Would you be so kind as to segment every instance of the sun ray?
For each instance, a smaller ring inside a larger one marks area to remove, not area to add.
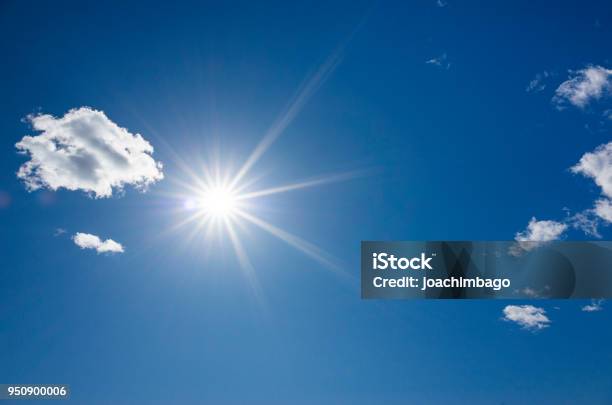
[[[368,172],[364,170],[341,173],[329,175],[280,186],[250,191],[239,191],[245,189],[244,183],[253,185],[252,179],[245,178],[239,183],[227,181],[228,177],[223,175],[219,167],[215,167],[212,171],[207,169],[205,177],[193,185],[178,181],[187,192],[175,194],[175,198],[182,202],[180,211],[188,212],[188,216],[170,228],[167,232],[173,232],[191,223],[195,224],[186,237],[190,243],[203,233],[203,240],[211,240],[216,236],[220,236],[220,231],[224,231],[230,241],[239,263],[246,276],[255,283],[253,267],[237,232],[236,226],[242,227],[246,224],[252,224],[265,231],[312,258],[324,266],[346,276],[343,270],[334,257],[317,246],[254,215],[251,208],[256,208],[257,204],[247,202],[263,197],[350,179]]]
[[[204,219],[205,215],[201,212],[196,211],[180,221],[169,228],[164,230],[161,234],[162,235],[170,234],[175,232],[187,225],[196,222],[201,223]]]
[[[342,59],[342,53],[340,48],[330,55],[317,70],[314,75],[301,86],[292,100],[284,112],[273,124],[264,136],[240,169],[230,185],[233,186],[240,182],[250,169],[276,140],[299,113],[309,99],[331,74]]]
[[[361,171],[355,171],[353,172],[341,173],[299,182],[255,191],[238,195],[237,198],[240,200],[250,199],[274,194],[287,192],[295,190],[313,187],[326,184],[348,180],[359,176],[365,172]]]
[[[332,256],[315,245],[300,238],[265,221],[241,210],[237,210],[238,215],[264,230],[281,240],[306,254],[320,263],[333,270],[338,271],[342,271],[341,267]]]
[[[247,277],[250,285],[254,292],[256,298],[260,305],[264,305],[263,295],[256,274],[255,270],[248,256],[248,255],[236,233],[232,224],[229,219],[225,219],[224,223],[234,250],[241,268]]]

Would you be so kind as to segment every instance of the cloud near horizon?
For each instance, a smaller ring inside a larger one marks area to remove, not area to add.
[[[96,235],[81,232],[77,232],[72,238],[75,244],[82,249],[93,249],[97,251],[97,253],[124,253],[124,247],[119,243],[111,239],[107,239],[103,241]]]
[[[29,155],[30,159],[19,168],[17,177],[23,181],[28,191],[46,188],[54,191],[63,188],[74,191],[82,190],[98,198],[112,197],[114,191],[121,191],[125,185],[131,185],[140,190],[145,190],[150,185],[163,179],[162,164],[153,160],[153,146],[139,134],[132,134],[125,128],[120,127],[108,118],[104,112],[85,107],[71,109],[61,119],[48,114],[31,115],[27,117],[34,130],[42,132],[38,135],[23,137],[15,146],[21,153]]]
[[[523,305],[519,306],[513,305],[509,305],[504,308],[503,313],[504,315],[503,320],[513,322],[528,330],[540,330],[548,327],[551,322],[543,308],[537,307],[530,305]]]

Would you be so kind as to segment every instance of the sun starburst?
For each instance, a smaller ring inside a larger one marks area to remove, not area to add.
[[[257,189],[252,187],[253,182],[247,180],[243,173],[239,172],[234,177],[220,176],[218,172],[214,177],[210,175],[211,170],[204,170],[204,176],[194,178],[192,184],[180,182],[187,190],[174,196],[182,200],[182,210],[187,212],[187,217],[175,225],[174,230],[189,225],[193,226],[192,237],[203,231],[205,237],[211,237],[223,233],[227,235],[243,268],[251,268],[250,261],[247,254],[242,245],[237,228],[250,224],[256,226],[316,260],[327,267],[338,270],[338,265],[333,257],[317,246],[257,216],[252,209],[258,205],[253,201],[273,195],[345,180],[357,176],[361,172],[350,172],[325,176],[320,177],[274,187]]]
[[[203,191],[196,201],[193,207],[201,210],[203,214],[216,218],[227,218],[234,215],[238,205],[238,196],[228,185],[222,185],[220,186],[213,186]]]
[[[183,172],[183,176],[172,178],[182,191],[174,193],[171,197],[180,201],[177,205],[183,217],[165,232],[173,232],[188,226],[187,241],[206,239],[222,236],[230,243],[236,256],[238,263],[250,280],[257,293],[258,287],[254,268],[241,239],[241,231],[250,225],[271,235],[312,258],[324,266],[334,270],[341,270],[336,259],[319,247],[258,216],[255,208],[261,207],[261,200],[270,196],[350,179],[363,174],[363,170],[323,176],[271,187],[261,188],[255,187],[256,182],[250,177],[253,167],[296,117],[307,101],[333,71],[343,56],[340,48],[329,57],[300,88],[285,110],[271,126],[244,162],[237,170],[231,170],[227,161],[222,163],[218,155],[213,155],[206,166],[200,166],[196,169],[193,163],[188,164],[184,158],[173,152],[172,148],[168,148],[179,170]]]

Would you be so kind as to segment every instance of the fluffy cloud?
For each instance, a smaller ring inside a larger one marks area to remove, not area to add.
[[[603,194],[612,199],[612,142],[609,143],[601,145],[592,152],[585,153],[577,164],[571,168],[572,172],[581,174],[594,180],[597,185],[601,187]]]
[[[530,305],[523,305],[519,306],[509,305],[503,309],[504,320],[514,322],[518,324],[522,327],[529,330],[539,330],[548,327],[551,321],[547,316],[544,309]]]
[[[592,300],[591,303],[582,307],[581,310],[585,312],[595,312],[600,311],[604,308],[602,306],[603,300],[599,299],[601,300]]]
[[[518,256],[522,255],[525,251],[529,251],[538,247],[547,242],[559,239],[568,228],[568,224],[550,220],[543,220],[539,221],[533,216],[527,227],[524,231],[515,233],[515,240],[518,242],[510,247],[509,252],[511,255]]]
[[[571,168],[572,173],[581,174],[592,179],[601,189],[602,194],[608,198],[603,198],[596,201],[593,211],[596,215],[605,221],[612,222],[612,186],[612,142],[598,146],[593,152],[585,153],[577,164]]]
[[[572,73],[573,77],[561,84],[557,89],[553,98],[553,102],[559,107],[562,107],[568,103],[580,108],[584,108],[590,101],[600,98],[612,90],[612,70],[604,68],[600,66],[586,66],[588,67]]]
[[[598,199],[595,203],[594,211],[596,215],[602,219],[607,222],[612,222],[612,202],[607,199]]]
[[[563,234],[567,228],[566,224],[550,220],[543,220],[539,221],[533,216],[528,224],[527,229],[522,232],[518,232],[515,236],[515,240],[519,241],[546,242],[556,240]]]
[[[103,241],[96,235],[85,233],[77,232],[72,238],[75,244],[82,249],[93,249],[100,253],[123,253],[124,249],[121,244],[111,239],[107,239]]]
[[[44,188],[55,190],[62,188],[70,190],[82,190],[91,194],[97,198],[110,197],[114,190],[121,190],[128,184],[140,189],[144,189],[151,184],[163,179],[162,164],[152,159],[153,147],[139,134],[133,134],[111,121],[103,112],[86,107],[71,110],[60,118],[45,114],[31,116],[27,117],[35,130],[42,132],[35,136],[25,136],[15,146],[21,152],[29,155],[30,159],[20,167],[17,177],[23,181],[29,191]]]

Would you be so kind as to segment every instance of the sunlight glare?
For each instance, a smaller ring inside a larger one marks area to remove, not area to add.
[[[216,218],[225,218],[231,216],[237,207],[236,206],[237,197],[228,186],[219,186],[208,189],[204,192],[199,205],[202,212]]]

